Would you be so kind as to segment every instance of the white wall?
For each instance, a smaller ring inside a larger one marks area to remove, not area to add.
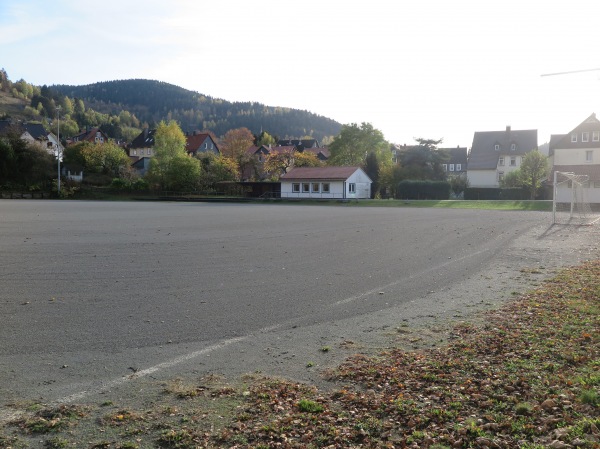
[[[349,177],[346,184],[346,189],[348,189],[348,184],[352,183],[356,184],[356,193],[354,194],[347,192],[347,198],[353,198],[366,199],[370,198],[371,188],[371,182],[366,174],[361,170],[357,170],[354,174]]]
[[[592,181],[589,188],[583,188],[583,201],[591,203],[600,203],[600,187],[594,187],[594,183]],[[570,203],[573,194],[571,188],[569,188],[565,185],[560,185],[556,190],[556,201],[561,202]]]
[[[496,170],[467,170],[467,178],[469,182],[469,187],[499,187]]]
[[[340,199],[344,198],[344,181],[289,181],[281,180],[281,198],[313,198],[336,199]],[[322,185],[325,183],[329,183],[330,189],[330,193],[322,193]],[[302,191],[302,184],[306,183],[309,183],[311,191],[307,193]],[[312,192],[313,183],[319,183],[319,192]],[[296,183],[300,184],[300,192],[293,192],[293,186]]]
[[[600,164],[600,148],[578,148],[576,149],[559,149],[555,150],[553,161],[553,165],[583,165],[590,162],[586,162],[586,151],[593,151],[592,162],[594,164]]]

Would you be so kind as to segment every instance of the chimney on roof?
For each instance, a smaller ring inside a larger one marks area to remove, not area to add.
[[[511,126],[509,125],[507,126],[506,127],[506,132],[509,133],[511,132]]]

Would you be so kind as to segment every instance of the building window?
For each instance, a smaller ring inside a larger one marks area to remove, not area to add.
[[[589,140],[589,132],[582,132],[582,142],[588,142]]]
[[[588,150],[585,155],[586,157],[585,161],[589,163],[593,161],[593,152],[592,150]]]
[[[330,184],[328,183],[323,183],[322,186],[322,192],[325,193],[329,193],[330,191]]]
[[[310,191],[310,184],[308,183],[303,183],[302,185],[302,189],[303,193],[309,193]]]
[[[573,142],[573,143],[577,142],[577,134],[572,134],[571,137],[571,142]]]
[[[510,158],[510,166],[514,166],[518,165],[516,163],[516,156],[515,158],[514,156]]]
[[[147,149],[147,155],[151,155],[151,149]]]
[[[511,145],[511,150],[514,151],[516,150],[516,145],[517,144],[513,143]]]
[[[133,156],[137,156],[137,150],[132,150],[132,154]]]
[[[461,171],[462,169],[462,165],[460,164],[456,164],[456,171]]]
[[[592,137],[592,141],[595,142],[596,142],[600,141],[600,131],[593,131]]]
[[[497,152],[500,148],[499,144],[495,144],[494,148]]]
[[[503,180],[504,176],[504,172],[498,172],[498,182],[501,182]]]
[[[351,193],[356,193],[356,184],[354,183],[349,183],[348,188],[348,192]]]
[[[293,183],[292,186],[292,191],[295,193],[299,193],[300,191],[300,184],[298,183]]]
[[[208,149],[208,144],[207,141],[204,145],[205,149]]]
[[[600,188],[600,181],[594,181],[594,185],[593,183],[594,188]]]
[[[445,172],[448,171],[448,167],[447,164],[442,164],[443,169]]]
[[[454,164],[449,164],[449,170],[450,172],[454,172]]]
[[[318,183],[312,183],[312,192],[317,193],[321,192],[320,191],[320,184]]]
[[[499,159],[498,165],[500,166],[504,166],[505,164],[505,160],[503,156],[502,155]]]

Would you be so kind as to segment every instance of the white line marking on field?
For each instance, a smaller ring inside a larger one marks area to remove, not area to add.
[[[368,291],[346,298],[331,304],[332,307],[334,307],[349,303],[385,290],[405,282],[411,279],[425,274],[434,271],[441,269],[451,264],[457,263],[488,251],[490,249],[483,249],[485,250],[478,251],[456,259],[452,259],[440,265],[434,266],[415,275],[411,275],[406,278],[403,278],[392,282],[382,286],[377,287]]]
[[[98,387],[82,391],[59,399],[54,403],[63,404],[78,401],[88,396],[99,393],[124,384],[135,379],[141,378],[165,369],[171,368],[185,362],[201,356],[224,348],[230,345],[241,342],[250,338],[255,334],[262,333],[268,333],[280,328],[283,324],[281,323],[263,328],[251,334],[244,336],[224,340],[202,349],[188,353],[173,359],[136,372],[132,374],[114,379],[107,382]]]
[[[165,369],[171,368],[185,362],[209,353],[246,340],[259,333],[268,333],[278,329],[284,325],[284,322],[266,327],[248,335],[224,340],[202,349],[188,353],[170,360],[136,372],[130,375],[120,377],[109,381],[95,388],[78,392],[68,396],[59,399],[53,402],[55,404],[64,404],[81,400],[91,395],[98,394],[139,378],[145,377],[149,375]],[[401,279],[356,295],[343,299],[330,305],[334,307],[352,302],[405,282],[410,279],[445,267],[451,264],[457,263],[488,251],[488,248],[459,258],[450,260],[440,265],[428,269],[415,275],[412,275],[407,278]]]
[[[139,378],[147,376],[161,370],[170,368],[187,361],[217,350],[221,349],[249,338],[249,336],[239,337],[228,339],[207,347],[201,350],[195,351],[145,369],[137,371],[133,374],[121,377],[110,381],[97,388],[87,390],[70,395],[55,401],[56,403],[61,404],[68,403],[80,400],[92,394],[97,394]]]

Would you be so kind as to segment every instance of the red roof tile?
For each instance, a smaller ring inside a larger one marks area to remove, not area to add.
[[[311,179],[330,180],[344,180],[348,178],[358,170],[361,168],[357,167],[328,166],[326,167],[298,167],[294,168],[289,172],[281,176],[281,180]]]

